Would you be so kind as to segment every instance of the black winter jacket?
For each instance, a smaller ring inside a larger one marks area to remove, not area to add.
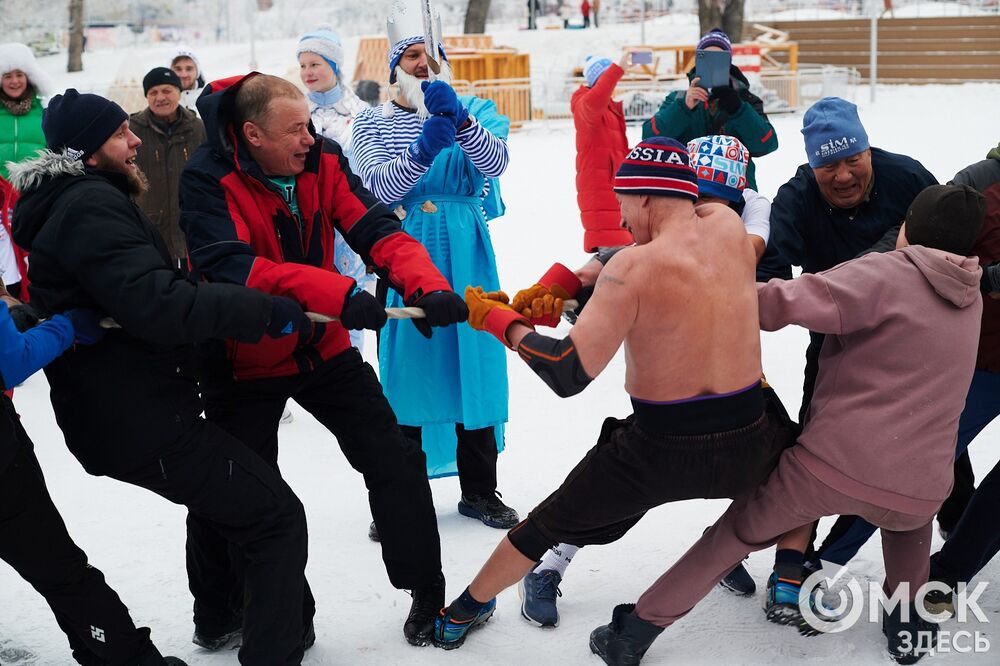
[[[872,147],[871,154],[874,182],[868,200],[851,211],[834,208],[823,199],[811,167],[802,164],[793,178],[780,187],[772,204],[770,237],[765,253],[757,267],[757,281],[766,281],[774,277],[791,279],[791,266],[800,266],[805,274],[826,270],[851,259],[879,244],[878,251],[894,250],[896,233],[912,201],[924,188],[937,183],[936,178],[915,159]]]
[[[272,297],[237,285],[192,283],[178,275],[171,267],[166,245],[129,197],[125,175],[82,168],[81,163],[47,151],[38,158],[19,164],[11,178],[22,194],[13,216],[13,235],[17,243],[31,252],[32,303],[46,315],[77,307],[93,308],[115,319],[122,326],[94,346],[73,348],[46,368],[56,418],[71,451],[92,475],[124,472],[154,460],[195,422],[202,410],[195,378],[193,343],[228,337],[254,343],[263,335],[270,316]]]

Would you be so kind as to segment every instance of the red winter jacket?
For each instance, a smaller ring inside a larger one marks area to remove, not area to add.
[[[11,243],[20,273],[20,289],[18,299],[25,303],[30,301],[28,286],[30,284],[27,271],[28,253],[13,242],[11,234],[12,214],[19,195],[18,191],[7,180],[0,176],[0,220]]]
[[[633,243],[632,235],[621,227],[621,212],[612,187],[615,173],[628,152],[624,115],[622,102],[612,101],[613,90],[625,72],[616,64],[612,64],[598,79],[592,89],[582,85],[571,97],[571,110],[576,131],[576,183],[578,204],[584,229],[584,252],[592,252],[598,247],[629,245]]]
[[[333,262],[335,226],[354,250],[404,295],[407,303],[436,290],[451,290],[448,281],[436,270],[423,246],[403,231],[391,210],[374,198],[351,171],[338,144],[318,136],[308,155],[304,171],[296,177],[296,196],[302,223],[301,230],[278,189],[251,158],[231,126],[236,90],[256,73],[213,82],[197,103],[205,124],[208,139],[190,158],[181,176],[181,225],[194,271],[210,281],[235,283],[297,300],[305,310],[337,317],[355,281],[336,272]],[[227,340],[227,347],[237,380],[291,375],[310,370],[351,346],[347,332],[339,323],[317,324],[310,340],[302,341],[295,335],[250,344]]]

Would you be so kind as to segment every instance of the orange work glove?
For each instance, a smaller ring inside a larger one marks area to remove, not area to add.
[[[581,282],[572,271],[560,263],[556,263],[542,276],[536,284],[515,294],[512,308],[527,318],[532,324],[554,327],[558,325],[562,314],[564,301],[575,297],[581,287]]]
[[[506,336],[506,332],[511,323],[520,322],[533,328],[527,318],[516,312],[507,305],[509,299],[503,291],[486,293],[482,287],[467,286],[465,292],[465,300],[469,310],[468,324],[476,330],[488,332],[493,335],[505,345],[510,346]]]

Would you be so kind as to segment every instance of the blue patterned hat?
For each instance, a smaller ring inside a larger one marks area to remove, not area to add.
[[[716,196],[732,202],[740,201],[747,182],[746,178],[749,155],[747,148],[735,137],[719,135],[701,137],[690,141],[687,146],[691,162],[696,172],[700,195]]]

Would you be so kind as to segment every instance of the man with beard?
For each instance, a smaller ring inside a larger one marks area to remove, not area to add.
[[[383,305],[334,268],[334,231],[339,231],[349,246],[406,296],[406,303],[424,309],[423,327],[444,326],[466,320],[466,305],[432,264],[424,248],[400,228],[397,218],[371,195],[352,172],[339,144],[315,135],[304,95],[286,79],[255,73],[212,82],[198,102],[209,139],[189,161],[181,180],[181,220],[193,268],[211,282],[231,282],[294,298],[308,310],[338,318],[299,338],[248,344],[232,338],[205,351],[209,361],[202,385],[207,418],[243,441],[277,470],[279,420],[287,400],[295,400],[335,436],[350,464],[364,476],[372,512],[383,529],[382,554],[392,585],[414,591],[403,634],[412,645],[427,645],[444,594],[439,535],[422,451],[402,434],[373,369],[351,345],[347,330],[378,329],[387,321]],[[188,523],[189,583],[196,596],[196,632],[207,638],[238,626],[238,608],[231,601],[243,593],[239,572],[231,569],[227,537],[213,522],[192,513]],[[303,613],[310,619],[316,609],[307,585]]]
[[[405,230],[423,243],[437,267],[456,288],[475,283],[493,291],[500,286],[487,222],[505,212],[497,180],[508,164],[508,119],[497,112],[494,102],[474,97],[457,97],[449,83],[450,71],[443,48],[439,50],[441,72],[429,83],[429,65],[422,35],[404,27],[390,37],[389,65],[391,82],[400,86],[396,100],[359,112],[353,128],[354,159],[363,182],[375,196],[398,211]],[[451,328],[430,338],[430,329],[418,330],[401,321],[390,321],[379,338],[380,376],[388,398],[405,433],[420,444],[428,457],[427,472],[433,478],[458,474],[461,490],[458,512],[494,528],[509,529],[520,520],[515,510],[502,503],[497,489],[497,455],[503,444],[503,427],[508,417],[508,387],[503,346],[465,327]],[[392,307],[402,304],[403,296],[394,292],[387,300]],[[378,519],[370,528],[370,537],[378,539]]]
[[[48,150],[12,169],[12,181],[22,194],[14,213],[14,238],[33,253],[30,267],[32,303],[46,315],[84,307],[113,318],[121,326],[92,347],[73,347],[46,367],[53,408],[70,450],[90,474],[114,478],[152,491],[187,509],[241,546],[246,557],[247,604],[243,612],[244,637],[239,656],[243,664],[296,664],[301,660],[305,641],[301,610],[307,547],[306,521],[302,505],[273,468],[231,436],[199,417],[202,409],[193,367],[195,342],[232,336],[251,344],[263,336],[312,335],[312,325],[296,302],[234,285],[192,284],[173,270],[165,244],[130,198],[147,186],[134,161],[141,142],[129,129],[127,115],[118,105],[99,96],[70,90],[53,98],[42,119]]]

